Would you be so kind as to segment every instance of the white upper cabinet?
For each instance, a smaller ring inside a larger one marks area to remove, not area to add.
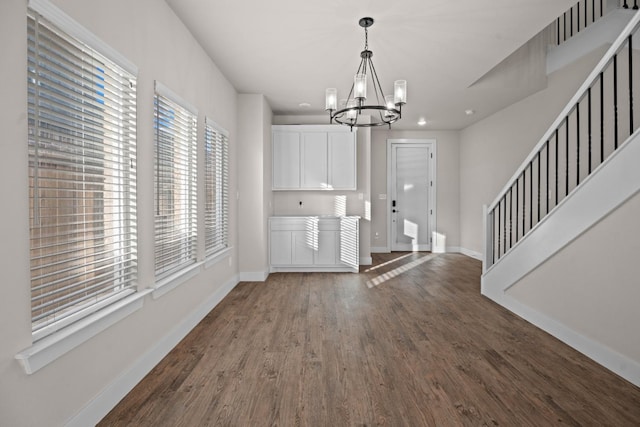
[[[300,134],[293,132],[282,132],[274,131],[272,144],[273,168],[273,188],[284,189],[299,189],[301,180],[300,173]]]
[[[327,132],[303,132],[301,135],[301,159],[300,166],[302,177],[301,188],[308,189],[328,188],[328,173],[327,168],[328,164],[327,151]]]
[[[273,179],[272,186],[273,190],[357,190],[357,180],[356,129],[352,133],[349,128],[335,125],[276,125],[272,127],[273,147]]]
[[[334,189],[345,190],[356,189],[356,176],[357,168],[356,147],[355,138],[349,133],[332,133],[328,134],[328,160],[329,168],[328,179]]]

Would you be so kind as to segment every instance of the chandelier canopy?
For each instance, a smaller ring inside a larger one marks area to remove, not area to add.
[[[398,80],[394,82],[394,94],[385,96],[372,60],[373,53],[368,47],[368,28],[372,26],[374,22],[373,18],[366,17],[359,19],[359,25],[365,29],[365,43],[364,50],[360,53],[361,60],[347,99],[341,101],[338,107],[338,97],[336,88],[326,88],[326,97],[325,110],[330,112],[330,124],[334,122],[351,127],[368,127],[388,125],[389,126],[401,118],[402,106],[406,103],[407,85],[406,80]],[[366,104],[368,83],[367,74],[371,74],[371,81],[375,100],[375,104]],[[371,121],[366,123],[359,122],[358,118],[363,112],[371,116]]]

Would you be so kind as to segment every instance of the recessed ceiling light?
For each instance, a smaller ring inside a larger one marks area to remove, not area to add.
[[[303,102],[299,104],[299,107],[304,108],[310,108],[311,106],[311,104],[306,102]]]
[[[475,112],[475,110],[471,109],[467,109],[466,111],[465,109],[465,114],[468,115],[473,115]]]
[[[421,117],[417,123],[417,124],[421,126],[425,126],[427,123],[426,119],[422,118]]]

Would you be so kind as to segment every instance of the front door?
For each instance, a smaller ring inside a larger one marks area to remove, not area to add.
[[[432,170],[434,163],[433,155],[435,142],[423,140],[389,140],[390,160],[390,206],[391,251],[431,251],[431,233],[434,227],[434,175]]]

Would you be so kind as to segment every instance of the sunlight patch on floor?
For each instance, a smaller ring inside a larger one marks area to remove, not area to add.
[[[383,283],[404,273],[432,259],[438,255],[430,254],[422,257],[411,262],[396,268],[380,275],[366,282],[367,287],[372,288],[378,286]]]
[[[413,253],[409,253],[388,261],[381,264],[379,264],[365,270],[363,271],[367,272],[370,272],[380,268],[399,261],[403,259],[413,255]]]

